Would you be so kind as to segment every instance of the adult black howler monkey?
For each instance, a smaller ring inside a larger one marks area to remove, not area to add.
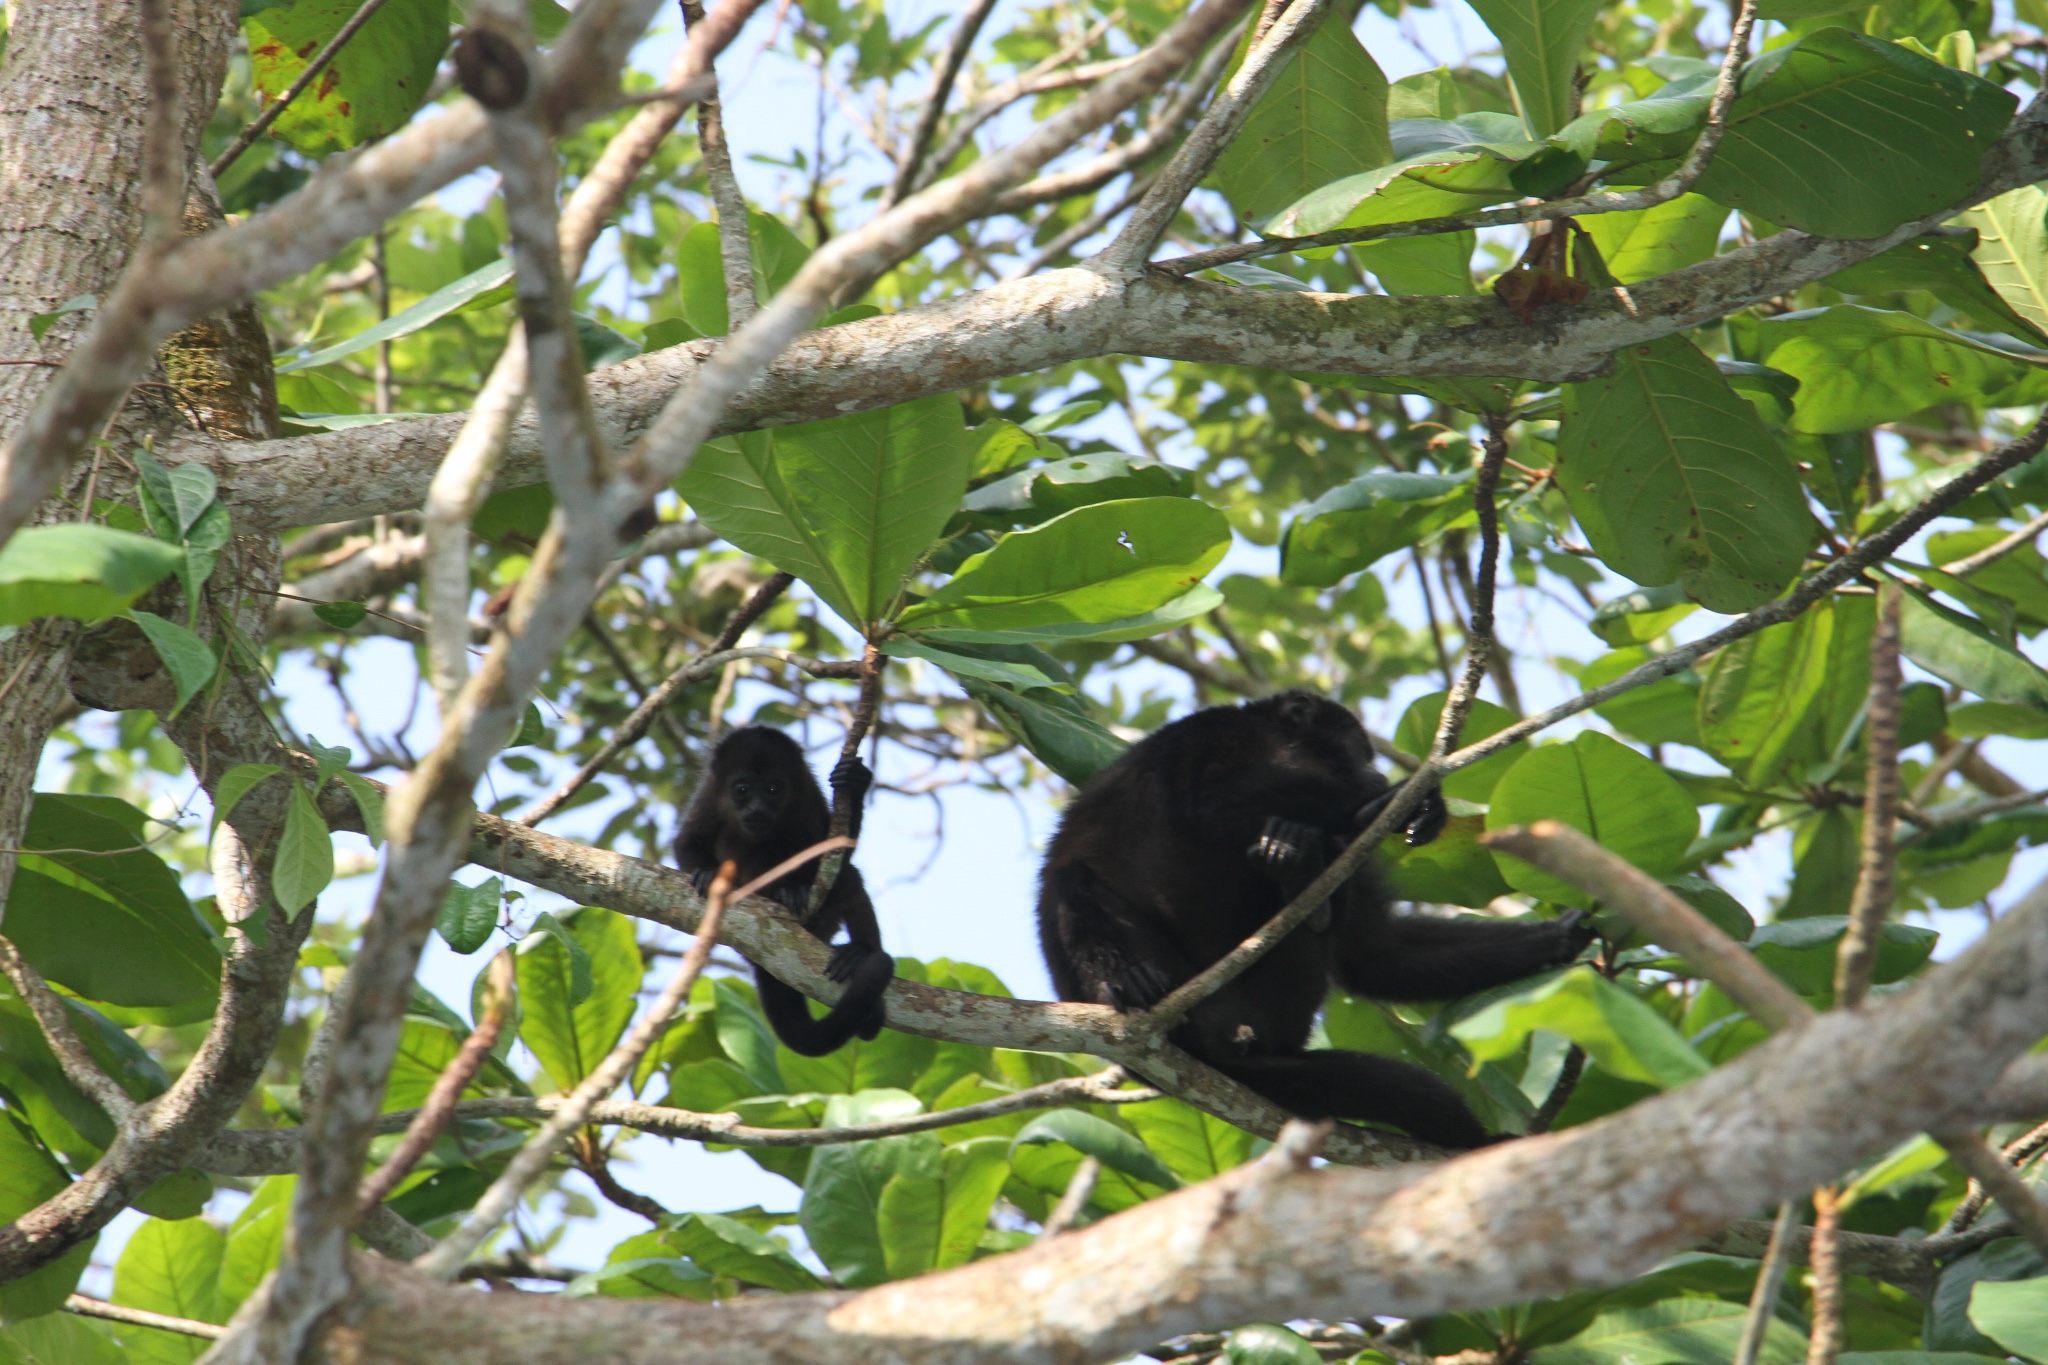
[[[1149,1007],[1265,925],[1383,808],[1395,789],[1375,768],[1369,737],[1349,709],[1298,690],[1236,706],[1202,710],[1157,730],[1087,782],[1062,818],[1041,872],[1039,919],[1043,950],[1060,998],[1136,1010]],[[1552,923],[1506,923],[1395,916],[1381,876],[1369,865],[1341,887],[1331,902],[1252,967],[1195,1007],[1171,1036],[1181,1047],[1298,1115],[1383,1121],[1443,1147],[1467,1148],[1495,1141],[1449,1084],[1421,1068],[1388,1057],[1342,1050],[1306,1050],[1307,1041],[1332,979],[1352,993],[1389,1001],[1445,1001],[1574,960],[1594,932],[1577,912]],[[1406,825],[1409,843],[1427,843],[1442,830],[1448,812],[1434,792]]]
[[[702,891],[725,860],[737,863],[737,880],[742,885],[830,835],[831,809],[798,744],[782,731],[755,725],[735,730],[716,746],[709,771],[686,809],[673,849],[678,865]],[[812,1018],[806,997],[756,964],[757,991],[764,1013],[783,1044],[805,1056],[829,1054],[855,1036],[874,1039],[886,1020],[881,998],[893,976],[894,959],[882,950],[876,915],[858,869],[846,863],[820,909],[812,915],[809,902],[822,859],[813,859],[762,891],[795,913],[809,932],[828,944],[843,925],[850,941],[837,947],[825,972],[846,989],[824,1018]],[[834,771],[834,788],[854,785],[852,835],[858,838],[862,797],[873,777],[856,758]]]

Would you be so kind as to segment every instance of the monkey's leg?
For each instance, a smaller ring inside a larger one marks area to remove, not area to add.
[[[1376,999],[1398,1001],[1450,1000],[1518,980],[1573,961],[1596,934],[1584,912],[1574,911],[1554,922],[1510,923],[1418,917],[1364,916],[1340,924],[1331,940],[1336,976],[1348,990]]]
[[[1183,953],[1085,865],[1072,864],[1052,872],[1052,888],[1057,900],[1055,926],[1059,941],[1082,990],[1078,998],[1128,1011],[1149,1008],[1198,969]]]
[[[1455,1149],[1468,1149],[1496,1142],[1449,1083],[1418,1067],[1387,1057],[1340,1050],[1317,1050],[1299,1054],[1207,1059],[1214,1066],[1284,1108],[1304,1118],[1344,1118],[1391,1124],[1422,1140]]]

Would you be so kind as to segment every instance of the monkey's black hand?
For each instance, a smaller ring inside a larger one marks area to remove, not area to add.
[[[716,874],[715,869],[707,867],[698,869],[688,874],[692,887],[700,897],[705,896],[708,892],[709,887]]]
[[[1266,821],[1260,836],[1247,851],[1247,856],[1255,863],[1268,867],[1290,866],[1307,860],[1321,845],[1323,836],[1321,831],[1312,826],[1275,816]]]
[[[825,975],[834,982],[843,984],[850,980],[872,950],[855,943],[849,942],[835,946],[825,970]]]
[[[1568,962],[1576,958],[1582,950],[1598,936],[1598,931],[1592,916],[1587,910],[1573,908],[1554,921],[1564,943],[1561,953],[1560,961]]]
[[[810,906],[811,887],[808,883],[783,881],[767,889],[763,894],[800,918],[807,916]]]
[[[1130,1012],[1149,1008],[1167,995],[1175,984],[1160,967],[1148,962],[1136,962],[1106,983],[1110,1004],[1119,1011]]]
[[[1442,833],[1448,822],[1449,812],[1440,787],[1433,788],[1411,815],[1405,827],[1405,842],[1410,846],[1419,846],[1432,842]]]
[[[842,790],[850,790],[853,798],[857,802],[864,797],[873,781],[872,771],[857,756],[843,760],[835,766],[830,775],[830,783],[835,795]]]

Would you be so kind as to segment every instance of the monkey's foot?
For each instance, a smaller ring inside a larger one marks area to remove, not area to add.
[[[1149,1008],[1167,995],[1176,984],[1160,967],[1148,962],[1138,962],[1128,967],[1104,984],[1109,1004],[1120,1011],[1129,1012]]]
[[[844,984],[852,978],[873,950],[851,942],[835,946],[825,969],[825,975],[834,982]]]

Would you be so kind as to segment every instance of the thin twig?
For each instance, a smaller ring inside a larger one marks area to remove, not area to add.
[[[570,1094],[566,1101],[516,1154],[455,1231],[432,1251],[413,1263],[424,1273],[449,1280],[510,1212],[529,1186],[542,1175],[573,1131],[583,1125],[592,1105],[616,1088],[630,1074],[642,1055],[664,1034],[670,1019],[685,1000],[712,952],[728,898],[732,893],[736,866],[729,861],[720,868],[711,885],[696,940],[660,996],[623,1039]]]
[[[1116,239],[1097,258],[1106,270],[1127,273],[1138,269],[1165,233],[1187,197],[1208,174],[1241,129],[1250,113],[1301,45],[1305,43],[1335,7],[1334,0],[1296,0],[1257,42],[1163,171],[1159,174]]]
[[[145,52],[151,102],[143,139],[143,239],[146,255],[153,256],[174,246],[182,235],[187,179],[181,108],[180,69],[176,23],[167,0],[139,0],[140,24]]]
[[[135,1326],[146,1327],[206,1339],[218,1339],[227,1331],[223,1326],[198,1320],[173,1316],[113,1303],[73,1293],[66,1298],[64,1309],[70,1313]]]
[[[839,759],[832,773],[832,811],[830,828],[833,837],[849,841],[857,828],[857,805],[866,792],[840,779],[850,765],[858,762],[858,750],[876,721],[885,659],[875,641],[867,642],[861,662],[861,680],[857,703],[843,740]],[[830,896],[844,867],[847,853],[841,850],[826,857],[811,887],[809,905],[815,915]]]
[[[2028,544],[2048,529],[2048,512],[2044,512],[2024,526],[1969,556],[1938,566],[1945,573],[1959,577],[1967,577]]]
[[[2048,1254],[2048,1209],[2012,1164],[1972,1129],[1932,1134],[1958,1166],[1988,1193],[2012,1222],[2013,1229],[2044,1254]]]
[[[1085,1155],[1077,1166],[1059,1200],[1042,1225],[1042,1235],[1047,1238],[1058,1236],[1073,1226],[1091,1199],[1100,1175],[1101,1167],[1099,1159]]]
[[[34,1015],[45,1040],[69,1080],[119,1125],[137,1108],[134,1099],[99,1066],[72,1026],[67,1008],[61,998],[8,938],[0,935],[0,967]]]
[[[358,1199],[359,1216],[384,1201],[435,1143],[454,1112],[457,1102],[487,1061],[511,1012],[514,969],[510,948],[498,953],[487,966],[483,1014],[448,1066],[440,1074],[421,1108],[415,1112],[399,1145],[376,1171],[362,1182]]]
[[[600,645],[625,683],[631,688],[639,703],[643,704],[650,690],[641,678],[631,658],[602,622],[594,608],[585,615],[584,628]],[[672,712],[664,708],[657,711],[657,718],[679,757],[686,757],[690,751],[690,740],[681,723]]]
[[[1770,1324],[1775,1317],[1777,1304],[1782,1287],[1790,1234],[1795,1222],[1796,1205],[1788,1200],[1780,1205],[1772,1226],[1768,1247],[1751,1298],[1743,1332],[1732,1365],[1756,1365]]]
[[[1964,1198],[1957,1205],[1936,1235],[1952,1235],[1968,1229],[1990,1201],[1990,1192],[1973,1177]],[[2017,1169],[2048,1148],[2048,1123],[2043,1123],[2006,1145],[2002,1152],[2003,1158]]]
[[[713,89],[697,103],[700,157],[716,209],[721,262],[728,312],[728,331],[734,331],[750,320],[759,307],[753,266],[749,208],[735,175],[722,118],[722,107],[712,71]],[[706,15],[701,0],[681,0],[686,28],[702,25]]]
[[[1835,1365],[1844,1341],[1843,1298],[1843,1278],[1839,1242],[1844,1201],[1842,1191],[1832,1185],[1815,1188],[1812,1198],[1816,1214],[1808,1253],[1812,1287],[1807,1365]]]
[[[960,16],[942,59],[935,67],[907,148],[898,163],[895,174],[881,201],[881,207],[886,210],[902,200],[916,182],[957,77],[978,34],[995,5],[995,0],[973,0]]]
[[[211,164],[210,175],[217,181],[235,162],[286,110],[292,103],[320,74],[347,43],[379,10],[385,0],[366,0],[344,25],[312,59],[287,89],[261,112]]]
[[[1855,1008],[1867,994],[1885,921],[1892,907],[1900,781],[1899,766],[1901,589],[1887,582],[1880,590],[1877,624],[1872,638],[1865,730],[1867,762],[1861,865],[1850,905],[1847,928],[1838,947],[1833,985],[1836,1008]]]

